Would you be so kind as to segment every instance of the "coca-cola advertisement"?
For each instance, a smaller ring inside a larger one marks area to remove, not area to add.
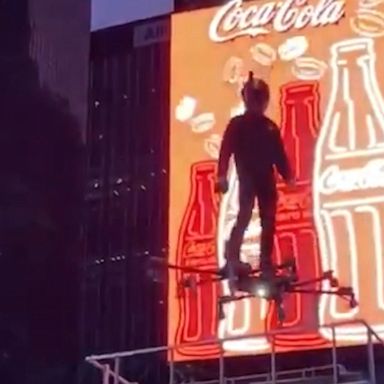
[[[276,264],[294,256],[301,280],[318,279],[325,271],[332,270],[340,283],[353,288],[358,304],[354,309],[336,296],[297,293],[285,296],[286,318],[278,325],[275,306],[271,302],[255,297],[225,304],[221,314],[218,309],[217,299],[228,291],[228,283],[214,281],[214,276],[206,272],[193,277],[200,282],[195,289],[186,289],[182,283],[189,280],[188,271],[169,270],[169,344],[182,346],[175,351],[175,360],[186,360],[216,358],[220,352],[217,344],[195,345],[190,343],[224,338],[223,347],[226,356],[268,353],[272,350],[271,340],[265,334],[280,327],[285,330],[273,340],[276,352],[330,347],[333,335],[327,325],[348,320],[365,320],[379,336],[384,337],[384,222],[384,141],[384,75],[384,61],[380,52],[384,52],[384,0],[312,0],[254,1],[228,0],[220,6],[174,15],[172,21],[171,113],[169,263],[211,271],[225,266],[225,247],[235,223],[239,207],[239,183],[233,158],[228,171],[228,192],[219,197],[215,192],[219,153],[224,132],[230,119],[245,112],[241,91],[250,70],[269,85],[271,96],[266,115],[277,124],[296,179],[296,188],[290,188],[277,176],[278,199],[273,257]],[[241,260],[257,268],[259,261],[261,226],[256,202],[241,248]],[[367,333],[363,326],[353,324],[336,326],[335,335],[338,345],[358,345],[367,342]],[[313,283],[312,289],[330,289],[329,282]],[[225,341],[226,337],[247,336],[251,337]]]

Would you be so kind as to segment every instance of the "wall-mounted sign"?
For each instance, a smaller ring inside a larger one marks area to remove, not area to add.
[[[384,338],[384,77],[379,75],[384,69],[384,62],[380,53],[384,51],[384,1],[376,0],[345,1],[327,0],[243,1],[233,0],[219,7],[174,15],[172,23],[171,161],[169,261],[175,264],[205,268],[217,268],[224,265],[224,245],[235,222],[238,209],[238,183],[235,168],[231,168],[229,176],[229,191],[219,202],[214,192],[217,159],[223,132],[230,118],[244,112],[239,92],[250,69],[270,84],[272,95],[268,115],[278,124],[298,180],[298,189],[293,192],[280,183],[274,257],[277,262],[292,255],[296,258],[301,279],[317,278],[323,271],[333,269],[342,284],[353,286],[360,304],[354,310],[337,297],[322,296],[318,298],[299,294],[288,296],[286,300],[287,318],[283,326],[292,332],[276,337],[276,349],[280,351],[320,348],[329,346],[332,335],[326,324],[343,320],[363,319]],[[169,289],[169,343],[174,344],[233,336],[260,335],[243,340],[224,342],[226,355],[271,352],[271,341],[262,334],[277,327],[275,307],[260,299],[254,298],[226,305],[223,318],[218,317],[217,297],[228,289],[226,285],[207,281],[195,291],[179,289],[179,284],[186,276],[181,272],[171,270]],[[242,246],[241,259],[257,266],[260,238],[260,223],[258,210],[256,206]],[[366,342],[366,330],[359,324],[336,327],[338,345],[353,345]],[[218,356],[218,345],[180,347],[175,355],[179,360],[208,358]],[[298,328],[304,330],[299,333],[292,331]]]

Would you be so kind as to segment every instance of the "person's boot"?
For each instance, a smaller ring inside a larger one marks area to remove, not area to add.
[[[237,277],[239,275],[246,275],[252,272],[252,268],[251,264],[247,263],[241,261],[239,255],[235,257],[228,250],[228,246],[227,244],[227,249],[225,253],[226,264],[220,270],[220,275],[229,277],[228,276],[229,273],[233,274]]]
[[[239,283],[242,278],[248,275],[252,272],[252,268],[250,264],[242,262],[238,259],[231,258],[233,259],[227,259],[226,264],[223,269],[223,277],[228,280],[228,286],[230,291],[230,295],[234,297],[239,290]]]
[[[251,265],[240,261],[240,257],[239,252],[233,252],[230,250],[229,241],[226,245],[225,255],[226,263],[224,267],[220,269],[220,274],[223,278],[228,279],[228,283],[231,296],[234,296],[238,288],[238,281],[240,276],[248,274],[252,271]]]
[[[263,260],[262,256],[261,258],[260,256],[260,265],[259,269],[261,273],[261,276],[266,278],[270,278],[274,277],[275,273],[275,269],[271,261],[269,260]]]
[[[241,276],[248,275],[252,272],[252,268],[251,264],[238,260],[236,266],[236,270],[238,275],[243,275]]]

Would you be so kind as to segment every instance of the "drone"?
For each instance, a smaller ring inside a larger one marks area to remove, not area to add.
[[[253,269],[249,264],[243,264],[241,268],[237,268],[228,261],[226,267],[215,270],[211,270],[167,264],[167,268],[181,271],[189,275],[178,282],[181,288],[196,291],[199,285],[216,283],[227,282],[230,294],[218,297],[218,311],[220,319],[224,319],[224,305],[230,302],[234,302],[251,298],[260,298],[275,303],[277,310],[277,316],[279,324],[282,325],[285,319],[284,300],[286,295],[295,293],[316,295],[320,295],[324,294],[337,296],[344,300],[348,301],[350,308],[355,308],[358,304],[352,287],[340,286],[338,279],[334,277],[334,272],[330,270],[325,272],[317,278],[300,281],[298,275],[295,258],[290,258],[280,264],[275,265],[271,273],[265,274],[261,269]],[[313,289],[313,285],[325,281],[329,281],[329,289]],[[212,279],[202,279],[198,277],[210,275]],[[164,259],[153,258],[154,260],[164,262]]]

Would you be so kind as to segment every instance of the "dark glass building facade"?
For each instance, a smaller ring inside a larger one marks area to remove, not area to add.
[[[168,16],[108,29],[93,33],[91,47],[89,119],[87,134],[87,174],[84,279],[82,286],[83,313],[82,318],[82,341],[85,353],[111,352],[166,344],[166,324],[167,314],[166,291],[166,268],[152,268],[151,257],[165,257],[167,252],[168,180],[169,74],[170,33]],[[142,369],[145,381],[157,374],[161,364],[155,363],[148,372],[143,368],[149,360],[136,360],[124,367],[134,373]]]
[[[28,383],[75,382],[76,366],[80,357],[79,330],[79,309],[81,242],[81,223],[83,194],[85,139],[87,109],[90,12],[90,1],[58,0],[53,3],[42,0],[3,0],[0,5],[0,177],[2,184],[0,196],[0,376],[3,383]]]

